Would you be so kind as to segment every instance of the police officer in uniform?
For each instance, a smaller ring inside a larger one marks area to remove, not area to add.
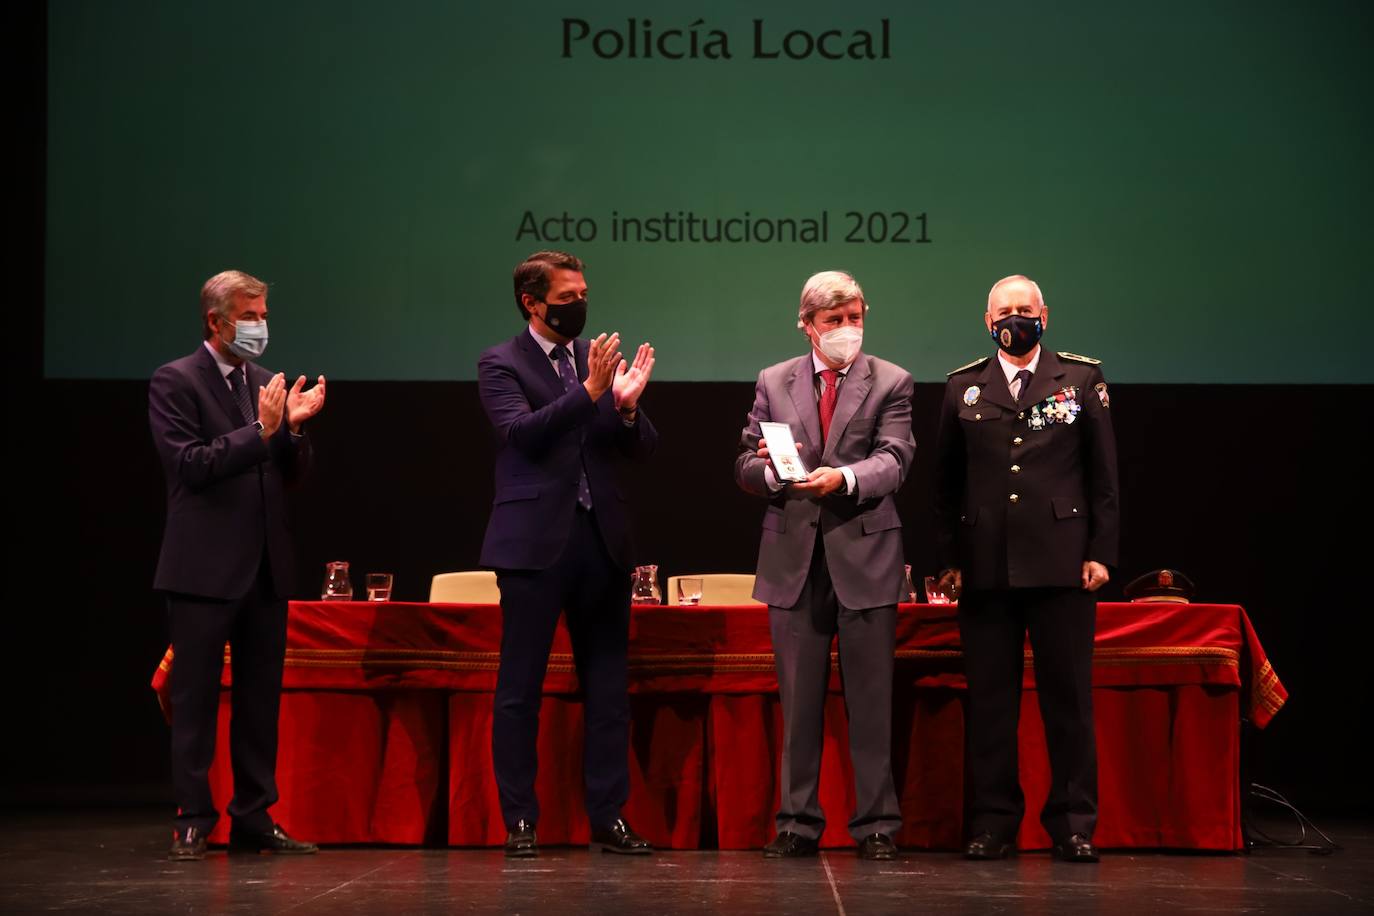
[[[1073,862],[1096,862],[1099,856],[1092,842],[1097,806],[1097,770],[1091,688],[1097,590],[1107,581],[1118,551],[1117,463],[1107,387],[1096,359],[1044,350],[1039,343],[1049,317],[1038,284],[1018,274],[999,281],[990,292],[984,321],[1000,350],[950,373],[938,427],[936,507],[944,585],[960,596],[959,619],[969,690],[967,745],[969,778],[966,858],[999,859],[1011,853],[1025,807],[1018,776],[1017,737],[1025,637],[1029,634],[1053,782],[1040,818],[1059,858]]]

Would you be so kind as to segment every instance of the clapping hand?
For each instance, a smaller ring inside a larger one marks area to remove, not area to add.
[[[623,360],[618,366],[612,385],[616,409],[625,413],[633,412],[637,407],[638,400],[649,380],[655,363],[654,348],[647,342],[639,345],[633,364],[627,365]]]
[[[305,376],[301,374],[285,397],[286,416],[289,429],[293,434],[299,434],[301,425],[320,411],[324,405],[326,388],[324,375],[319,376],[316,385],[308,391],[303,390],[306,380]]]
[[[267,385],[259,387],[258,418],[261,425],[261,435],[265,440],[275,433],[280,426],[286,402],[286,393],[283,373],[278,373],[270,379]]]
[[[593,401],[598,401],[612,385],[617,367],[623,360],[623,355],[617,350],[620,340],[618,332],[612,332],[609,336],[603,333],[590,342],[588,353],[588,376],[582,385]]]

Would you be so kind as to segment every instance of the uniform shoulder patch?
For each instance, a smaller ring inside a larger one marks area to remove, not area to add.
[[[1094,366],[1101,366],[1101,361],[1091,357],[1064,351],[1058,351],[1059,358]]]
[[[953,370],[949,371],[947,377],[953,376],[960,373],[983,366],[992,357],[984,356]]]

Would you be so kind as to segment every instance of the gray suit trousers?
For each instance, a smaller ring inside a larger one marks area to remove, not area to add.
[[[835,595],[821,539],[818,535],[807,580],[796,605],[790,608],[770,606],[770,627],[784,720],[784,731],[780,781],[780,803],[775,829],[818,839],[826,823],[817,798],[823,740],[823,717],[830,672],[831,645],[838,634],[840,665],[850,737],[850,754],[854,772],[856,806],[847,827],[856,841],[874,833],[895,834],[901,823],[891,764],[891,727],[896,605],[860,610],[843,608]]]

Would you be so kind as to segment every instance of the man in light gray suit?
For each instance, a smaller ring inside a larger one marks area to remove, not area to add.
[[[862,858],[884,860],[897,854],[892,838],[901,822],[891,769],[890,739],[896,611],[905,583],[901,524],[893,499],[911,467],[915,449],[910,427],[913,383],[908,371],[861,352],[866,301],[856,280],[844,272],[826,271],[809,278],[802,291],[797,325],[812,343],[809,353],[762,370],[734,471],[740,488],[769,501],[763,520],[754,597],[767,604],[784,720],[778,836],[763,849],[766,857],[788,858],[815,854],[825,821],[817,796],[831,644],[838,633],[840,666],[850,730],[850,752],[855,778],[856,808],[848,825]],[[761,422],[787,422],[809,473],[804,482],[781,483],[772,468]]]

